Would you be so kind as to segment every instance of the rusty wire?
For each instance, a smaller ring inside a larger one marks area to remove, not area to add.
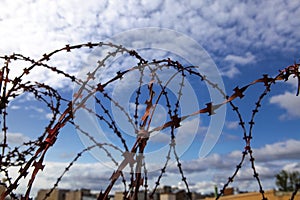
[[[255,162],[254,153],[251,146],[255,118],[262,105],[262,100],[271,90],[271,86],[277,81],[286,81],[291,78],[298,78],[298,86],[297,95],[299,95],[300,78],[299,71],[299,64],[296,63],[283,69],[273,78],[266,75],[240,88],[236,87],[231,95],[227,95],[219,86],[198,71],[196,66],[184,66],[177,61],[173,61],[169,58],[165,59],[148,61],[140,56],[136,51],[127,49],[123,46],[105,42],[93,43],[89,42],[84,44],[66,46],[43,55],[41,59],[35,60],[20,54],[15,54],[0,57],[3,62],[0,74],[0,91],[1,95],[0,108],[3,140],[0,145],[1,149],[1,160],[0,171],[5,177],[8,183],[1,183],[6,187],[6,191],[1,194],[0,199],[2,200],[7,196],[18,198],[14,192],[20,183],[21,179],[30,176],[27,188],[21,199],[30,199],[31,189],[36,177],[45,166],[44,159],[46,154],[56,141],[59,134],[66,124],[71,124],[77,132],[87,137],[93,144],[79,152],[62,173],[44,199],[47,199],[73,165],[85,153],[98,146],[114,164],[116,169],[112,174],[110,181],[104,191],[99,192],[98,199],[106,199],[120,176],[124,185],[124,199],[137,199],[138,193],[143,186],[146,198],[152,199],[155,192],[160,184],[163,175],[167,172],[172,153],[174,155],[181,178],[186,187],[187,193],[187,199],[191,199],[191,193],[187,179],[184,173],[184,168],[176,151],[176,141],[175,130],[182,125],[180,123],[185,120],[196,115],[204,114],[213,115],[221,107],[226,104],[230,105],[237,116],[242,130],[245,143],[241,158],[234,171],[220,191],[216,199],[222,198],[225,189],[234,181],[248,154],[253,173],[263,200],[267,199],[264,192]],[[43,103],[52,113],[52,118],[45,128],[35,140],[26,142],[20,146],[12,148],[8,142],[7,137],[8,130],[7,119],[9,102],[24,93],[31,93],[35,99]],[[94,70],[89,72],[84,80],[48,64],[49,60],[56,54],[87,48],[92,49],[96,47],[108,47],[113,50],[107,53],[98,63]],[[211,86],[224,97],[224,101],[217,103],[209,102],[199,110],[184,116],[179,112],[179,105],[186,76],[193,76]],[[159,175],[151,193],[147,194],[150,189],[148,183],[148,169],[143,156],[147,142],[151,133],[168,129],[170,136],[169,149]],[[120,80],[132,71],[139,71],[138,86],[134,100],[135,108],[133,117],[105,90],[109,85]],[[88,132],[81,128],[74,120],[74,115],[81,108],[105,124],[119,139],[123,145],[122,149],[112,144],[99,142]],[[48,85],[34,81],[23,82],[23,78],[30,74],[33,68],[41,67],[69,80],[79,87],[72,99],[65,98],[54,88]],[[91,84],[90,81],[95,79],[99,70],[104,67],[107,61],[120,54],[124,54],[135,59],[137,64],[123,71],[119,71],[110,79],[103,83]],[[234,104],[234,100],[243,98],[247,89],[259,83],[263,83],[265,87],[254,106],[248,129],[239,108]],[[133,128],[136,135],[136,142],[130,147],[122,133],[118,128],[117,123],[103,102],[103,99],[110,102],[126,116],[129,125]],[[155,111],[155,107],[161,99],[164,99],[169,121],[157,127],[151,127],[152,118]],[[167,87],[169,82],[176,76],[181,76],[176,102],[172,102],[168,94]],[[16,61],[22,61],[26,67],[22,68],[22,73],[14,77],[10,75],[10,65]],[[144,84],[148,84],[146,106],[145,112],[140,115],[137,108],[143,103],[141,98],[142,92],[141,88]],[[166,70],[171,68],[176,71],[166,83],[162,82],[157,75],[160,70]],[[96,112],[85,105],[86,101],[93,97],[101,113]],[[119,164],[110,152],[109,147],[123,154],[124,158]],[[10,167],[19,167],[19,173],[18,177],[11,177],[9,171]],[[128,165],[131,170],[130,177],[127,181],[123,171]],[[154,83],[159,86],[158,98],[154,99]],[[151,72],[151,79],[148,83],[143,78],[147,71]],[[293,194],[291,200],[296,195],[298,188]]]

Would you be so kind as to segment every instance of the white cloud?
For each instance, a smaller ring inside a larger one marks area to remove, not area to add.
[[[249,64],[255,62],[255,57],[252,53],[248,52],[247,52],[245,56],[232,55],[230,54],[226,56],[224,60],[227,61],[237,64],[244,65]]]
[[[231,166],[232,159],[231,161],[224,159],[223,158],[225,157],[219,154],[213,154],[204,158],[201,158],[189,161],[183,162],[184,171],[189,174],[190,173],[199,173],[209,171],[210,169],[214,169],[223,170],[231,168],[232,164]],[[178,172],[178,169],[176,164],[172,165],[169,171],[169,172],[176,173]]]
[[[236,77],[236,75],[240,74],[240,72],[237,67],[232,64],[230,64],[225,67],[221,68],[221,75],[224,76],[229,77],[227,78],[232,78]]]
[[[256,61],[256,57],[250,52],[246,52],[245,55],[238,55],[230,54],[228,55],[224,58],[225,64],[226,62],[225,67],[222,67],[221,70],[222,75],[227,77],[232,78],[236,77],[237,74],[240,74],[239,67],[240,66],[249,64],[257,62]]]
[[[24,109],[27,110],[32,110],[39,113],[43,113],[45,111],[43,109],[35,106],[25,106]]]
[[[270,167],[264,165],[256,164],[255,167],[257,171],[259,174],[259,176],[262,180],[270,178],[273,178],[276,173],[274,170],[275,169],[269,168]],[[255,182],[255,180],[253,176],[254,173],[252,168],[250,167],[248,167],[250,163],[246,163],[243,168],[242,167],[240,173],[238,173],[237,178],[239,181],[242,180],[249,180]]]
[[[300,141],[291,139],[292,140],[289,140],[272,144],[268,144],[263,147],[263,148],[254,150],[255,154],[256,160],[261,161],[276,160],[287,159],[300,159],[300,148],[299,150]]]
[[[280,116],[281,119],[288,119],[299,118],[300,116],[300,102],[299,97],[295,95],[295,93],[290,92],[286,91],[285,93],[273,96],[270,98],[269,102],[272,104],[278,105],[278,106],[286,111],[287,112]]]
[[[53,113],[48,113],[45,115],[46,119],[51,120],[53,117]]]
[[[113,171],[107,171],[107,168],[100,163],[75,163],[66,174],[62,178],[58,185],[59,188],[72,189],[76,189],[87,188],[99,192],[101,188],[106,188],[106,186],[109,182],[109,179]],[[54,162],[44,162],[45,166],[43,170],[39,172],[34,183],[31,195],[34,197],[39,189],[51,189],[57,180],[57,179],[63,172],[68,165],[68,163]],[[27,187],[26,186],[30,176],[29,174],[25,179],[21,179],[17,192],[23,194]],[[12,167],[9,171],[12,177],[18,176],[18,169]],[[117,189],[123,189],[121,184],[117,181]],[[33,168],[30,168],[31,173]]]
[[[90,1],[83,4],[78,1],[72,2],[20,1],[2,1],[0,8],[0,26],[2,27],[0,35],[0,42],[2,46],[0,54],[9,54],[13,52],[23,53],[35,58],[39,58],[45,53],[63,46],[68,43],[76,43],[102,40],[117,33],[134,28],[149,27],[157,26],[182,32],[198,40],[211,53],[219,53],[225,56],[225,60],[239,64],[245,64],[254,62],[256,57],[248,48],[262,48],[270,50],[293,51],[298,48],[300,33],[293,27],[298,27],[300,23],[298,19],[300,7],[298,2],[292,1],[286,2],[282,0],[270,1],[255,1],[237,3],[230,1],[213,1],[205,2],[193,1],[182,3],[178,1],[171,1],[139,2],[131,1],[127,2],[119,1]],[[76,72],[69,63],[64,69],[74,73]],[[228,71],[231,75],[239,71],[231,66]],[[46,75],[48,82],[60,82],[63,80],[56,80]],[[76,52],[74,58],[81,58]],[[63,83],[60,87],[64,86],[68,83]]]
[[[283,165],[283,170],[289,171],[292,172],[296,171],[300,172],[300,163],[298,162],[291,162],[293,163],[289,163],[284,166]]]
[[[290,160],[296,160],[300,159],[300,148],[299,150],[300,141],[298,140],[290,139],[288,140],[271,144],[267,144],[261,148],[253,149],[253,151],[256,162],[262,162],[262,163],[271,161]],[[242,153],[241,151],[232,151],[228,156],[228,158],[233,159],[237,159],[241,157]]]
[[[9,109],[16,110],[17,110],[21,108],[20,106],[13,105],[9,107],[11,108]]]
[[[299,149],[300,141],[294,140],[287,140],[287,141],[271,144],[267,144],[263,147],[259,149],[253,149],[256,170],[259,174],[259,177],[263,184],[264,189],[271,189],[275,187],[274,177],[280,170],[284,169],[290,171],[294,171],[299,170],[299,164],[300,154]],[[240,160],[242,155],[242,151],[234,151],[227,155],[214,154],[202,159],[183,162],[182,166],[188,177],[189,177],[199,185],[204,184],[209,180],[213,180],[214,183],[220,186],[225,183],[232,174]],[[233,183],[233,187],[238,187],[243,190],[253,191],[257,189],[257,183],[253,176],[253,172],[248,155],[243,165]],[[172,167],[172,171],[176,172],[176,166],[174,166],[174,170]],[[211,189],[208,191],[212,191],[212,187]],[[210,174],[209,179],[208,174]]]
[[[214,186],[215,188],[216,183],[212,181],[200,181],[202,182],[197,182],[193,184],[189,184],[189,187],[191,191],[195,191],[203,194],[208,194],[213,192],[214,190]],[[186,189],[184,184],[181,182],[179,182],[177,186],[178,188],[182,189]]]
[[[161,132],[156,134],[155,133],[151,135],[150,136],[149,142],[150,141],[156,143],[163,143],[167,145],[169,142],[170,144],[171,138],[170,134],[166,134]]]
[[[200,158],[195,160],[181,161],[184,172],[188,182],[191,184],[191,189],[200,192],[208,192],[212,191],[215,184],[220,186],[225,183],[235,170],[236,166],[240,161],[242,153],[237,151],[227,155],[212,154],[204,158]],[[253,149],[255,159],[256,159],[255,165],[260,178],[263,182],[264,189],[271,189],[275,186],[274,175],[282,169],[292,171],[299,170],[299,148],[299,141],[293,140],[271,144],[267,144],[266,146],[259,149]],[[98,191],[105,188],[109,182],[109,179],[113,171],[103,163],[82,163],[76,162],[62,179],[58,186],[61,188],[79,189],[83,187]],[[46,166],[38,175],[34,186],[32,195],[36,193],[38,189],[52,187],[56,180],[69,163],[51,162],[45,162]],[[253,177],[253,172],[247,156],[245,161],[233,184],[241,189],[250,191],[257,189],[257,183]],[[167,174],[163,178],[160,185],[171,185],[182,186],[180,175],[178,173],[178,168],[177,163],[171,160],[166,170]],[[148,170],[156,167],[157,171],[149,172],[148,180],[150,188],[155,185],[162,163],[158,164],[151,163],[147,166]],[[21,184],[19,190],[21,192],[26,189],[26,184],[28,180],[21,180]],[[122,184],[118,182],[114,190],[123,190]],[[11,174],[15,176],[18,174],[17,169]],[[290,158],[298,159],[291,162]],[[151,165],[161,165],[159,167]],[[129,178],[128,174],[124,175]]]
[[[176,136],[177,140],[179,144],[183,144],[189,142],[189,141],[192,142],[192,138],[193,140],[197,133],[198,134],[202,133],[207,130],[207,126],[206,128],[200,121],[200,118],[193,118],[189,120],[187,120],[182,122],[180,127],[178,129],[178,133]]]
[[[12,133],[8,132],[6,136],[7,136],[7,145],[8,143],[11,147],[11,145],[16,146],[23,144],[24,142],[28,142],[30,139],[29,137],[21,133]],[[2,132],[0,135],[0,140],[2,141],[4,139],[3,134]]]
[[[290,78],[285,82],[292,86],[295,90],[298,89],[298,78],[293,76],[294,75],[289,76],[292,78]]]
[[[226,123],[225,121],[225,126],[229,129],[237,129],[239,125],[239,122],[237,121],[227,121]]]

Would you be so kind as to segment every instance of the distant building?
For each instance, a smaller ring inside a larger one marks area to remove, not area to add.
[[[63,189],[54,189],[51,193],[47,200],[97,200],[97,196],[96,194],[92,194],[89,189],[73,190],[75,191]],[[39,190],[36,198],[34,199],[37,200],[43,200],[44,198],[50,190],[48,189],[42,189],[40,190]]]
[[[53,190],[50,195],[47,199],[48,200],[65,200],[66,196],[66,193],[70,191],[71,190],[63,189],[59,189],[57,188]],[[50,189],[42,189],[40,190],[39,190],[36,198],[34,199],[37,200],[43,200],[45,197],[50,191]]]
[[[122,192],[115,192],[114,199],[115,200],[123,200],[124,198],[124,193]],[[140,191],[138,194],[138,199],[140,200],[144,200],[145,198],[145,192],[144,191]]]
[[[246,192],[248,193],[235,194],[223,196],[220,198],[223,200],[254,200],[261,199],[261,193],[257,192]],[[266,196],[268,200],[290,200],[290,198],[292,194],[292,192],[279,192],[274,190],[270,190],[265,192],[265,196]],[[205,198],[205,200],[215,200],[215,196],[214,198]],[[294,199],[300,199],[300,194],[297,194],[296,198]]]
[[[167,193],[163,194],[160,194],[160,200],[176,200],[176,194],[172,193]]]
[[[228,189],[227,187],[224,191],[224,195],[223,193],[224,196],[233,195],[234,193],[234,188],[230,187]]]
[[[80,189],[82,190],[70,191],[66,193],[66,197],[65,200],[97,200],[97,196],[96,194],[92,194],[89,189]]]
[[[193,200],[203,200],[206,198],[204,197],[213,196],[213,194],[207,195],[202,195],[201,193],[193,192],[192,191],[191,198]]]
[[[183,200],[188,199],[187,194],[185,191],[186,190],[181,190],[175,189],[177,190],[172,190],[171,192],[165,193],[161,193],[160,196],[160,200]]]
[[[114,199],[115,200],[123,200],[124,193],[122,192],[115,192]]]
[[[161,188],[157,188],[154,194],[153,195],[153,200],[184,200],[188,199],[187,196],[187,194],[185,190],[180,190],[177,188],[173,188],[170,186],[165,186]],[[200,194],[201,193],[192,192],[192,195],[191,193],[192,200],[201,200],[205,198],[206,197]],[[115,200],[123,200],[124,198],[124,193],[122,192],[115,192],[114,199]],[[138,195],[138,199],[141,200],[145,200],[145,195],[144,191],[140,191]],[[147,199],[150,199],[149,196],[152,193],[149,193]]]
[[[171,193],[173,189],[172,188],[171,186],[165,186],[161,188],[157,188],[154,194],[153,195],[153,200],[160,200],[160,195],[163,194]]]

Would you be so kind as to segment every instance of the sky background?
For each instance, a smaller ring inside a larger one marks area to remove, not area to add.
[[[264,1],[187,1],[183,2],[166,0],[148,1],[123,1],[119,0],[107,1],[36,1],[0,1],[0,55],[9,55],[13,53],[21,53],[36,59],[41,58],[43,54],[63,47],[68,44],[103,41],[123,32],[138,28],[155,27],[164,28],[176,31],[194,40],[205,49],[219,70],[228,94],[237,86],[243,86],[265,74],[275,76],[280,69],[299,61],[300,33],[297,28],[300,24],[300,2],[296,0],[286,1],[282,0]],[[263,100],[263,108],[255,120],[252,145],[257,169],[265,189],[275,188],[274,175],[283,169],[291,171],[300,170],[300,137],[299,133],[300,99],[295,97],[297,87],[295,79],[284,84],[276,84],[269,95]],[[243,136],[237,118],[228,106],[227,108],[225,124],[220,138],[210,153],[204,158],[198,158],[198,152],[206,133],[209,119],[201,118],[201,126],[192,139],[192,143],[182,156],[182,165],[192,189],[199,192],[213,192],[214,185],[221,186],[234,171],[244,147]],[[12,102],[9,109],[9,142],[15,145],[37,137],[51,116],[48,111],[30,97],[25,96]],[[71,127],[66,127],[66,131],[61,134],[54,148],[47,153],[45,170],[39,174],[33,189],[33,195],[39,188],[49,188],[67,165],[85,146]],[[65,176],[58,187],[65,188],[76,188],[87,187],[94,190],[104,189],[113,170],[100,162],[87,152]],[[78,63],[88,56],[85,51],[80,54],[74,53],[67,57],[59,56],[50,63],[71,74],[77,74],[81,69]],[[67,96],[72,96],[72,86],[55,75],[42,71],[36,70],[31,78],[50,84]],[[247,91],[245,99],[235,101],[245,116],[245,122],[249,121],[258,95],[262,91],[263,87],[254,87]],[[253,177],[250,165],[247,161],[232,186],[244,190],[258,190],[258,186]],[[183,187],[176,165],[170,164],[161,184]],[[150,176],[150,188],[154,186],[158,172],[153,172]],[[19,190],[23,192],[27,181],[22,181]],[[165,137],[160,137],[157,142],[166,142]],[[115,189],[122,189],[119,183]]]

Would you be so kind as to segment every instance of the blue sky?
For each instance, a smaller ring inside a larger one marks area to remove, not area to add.
[[[21,53],[36,59],[41,58],[43,54],[63,47],[67,44],[75,44],[87,42],[97,42],[109,39],[123,41],[124,32],[152,27],[162,28],[176,32],[194,41],[205,50],[215,64],[223,81],[227,94],[231,94],[236,86],[243,86],[265,74],[275,77],[280,69],[299,61],[300,33],[297,28],[300,24],[300,4],[297,0],[287,1],[282,0],[266,1],[189,1],[184,2],[163,0],[151,1],[87,1],[83,4],[79,1],[66,2],[62,1],[29,1],[1,1],[0,6],[0,55],[8,55],[14,53]],[[298,121],[300,117],[300,99],[295,97],[297,87],[295,79],[284,84],[280,83],[274,85],[271,92],[263,101],[263,106],[255,121],[252,145],[257,162],[257,168],[266,189],[274,188],[274,175],[282,169],[291,170],[300,170],[299,156],[300,150],[300,141]],[[227,105],[225,122],[220,136],[215,146],[205,158],[199,158],[199,151],[206,135],[210,120],[206,115],[200,116],[200,129],[186,137],[187,142],[182,150],[183,167],[186,171],[192,189],[201,192],[211,192],[215,184],[221,186],[233,172],[243,149],[242,132],[238,124],[238,119]],[[11,102],[9,110],[9,142],[15,144],[37,137],[51,116],[49,111],[38,104],[27,94]],[[47,188],[54,184],[53,172],[58,175],[76,154],[86,147],[76,132],[69,124],[59,137],[54,148],[49,151],[46,158],[47,166],[38,178],[33,188],[34,192],[40,188]],[[75,181],[81,179],[84,185],[96,190],[105,188],[106,182],[113,170],[96,159],[94,155],[85,154],[61,182],[60,187],[83,187]],[[83,50],[68,55],[62,54],[50,60],[50,64],[74,75],[84,71],[79,65],[88,61],[93,61],[93,57]],[[36,69],[30,78],[49,84],[68,97],[72,97],[73,85],[59,77],[46,71]],[[251,113],[258,96],[264,87],[253,87],[246,91],[244,99],[235,101],[242,111],[246,122],[250,120]],[[239,186],[241,190],[258,190],[248,163],[246,163],[233,186]],[[175,165],[170,164],[168,172],[162,183],[182,187]],[[153,137],[154,149],[168,142],[168,137]],[[167,35],[161,40],[171,40],[180,49],[181,42]],[[159,41],[159,39],[150,37],[146,42]],[[153,172],[150,181],[154,182],[157,174]],[[163,55],[158,52],[149,55],[159,57]],[[154,162],[152,167],[158,169],[162,167]],[[26,181],[22,181],[21,190],[25,188]],[[17,74],[18,70],[12,70],[12,74]],[[122,188],[118,184],[115,189]],[[18,66],[18,62],[13,66]]]

